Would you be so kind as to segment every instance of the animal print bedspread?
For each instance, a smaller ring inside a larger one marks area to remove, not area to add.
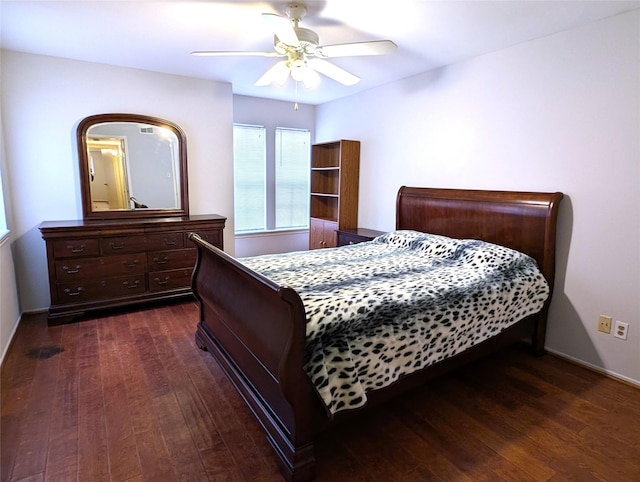
[[[307,318],[307,339],[305,369],[330,413],[366,405],[368,392],[389,385],[400,377],[458,353],[491,337],[522,318],[539,311],[549,294],[549,287],[533,259],[524,254],[504,247],[475,240],[460,240],[412,231],[395,231],[381,236],[369,242],[337,248],[244,258],[241,262],[281,285],[293,287],[303,299]]]

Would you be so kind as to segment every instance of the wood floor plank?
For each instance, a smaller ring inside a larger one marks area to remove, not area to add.
[[[51,420],[51,395],[55,390],[60,364],[60,357],[48,355],[59,349],[61,332],[57,332],[54,336],[50,337],[45,346],[39,345],[42,341],[40,340],[27,352],[37,359],[37,366],[31,383],[31,387],[22,418],[22,432],[11,479],[18,480],[31,476],[44,473],[48,450],[48,443]]]
[[[333,481],[338,482],[356,480],[359,474],[359,465],[357,459],[347,449],[351,442],[345,430],[340,426],[328,433],[321,434],[316,441],[316,458],[320,460],[333,460],[332,464],[318,464],[317,471],[317,476],[319,480]]]
[[[439,430],[437,425],[431,422],[427,403],[419,408],[420,401],[413,402],[411,398],[406,398],[400,403],[391,407],[392,413],[413,430],[421,440],[425,441],[427,446],[441,455],[446,461],[448,465],[455,467],[455,471],[465,474],[473,481],[475,468],[483,457],[479,457],[474,452],[464,445],[458,444],[455,438],[455,434],[450,434],[447,426],[445,430]],[[486,454],[488,458],[492,454]]]
[[[0,430],[0,473],[3,481],[10,480],[14,471],[23,437],[32,437],[26,431],[28,427],[25,422],[30,418],[28,409],[31,398],[34,377],[40,365],[41,347],[54,347],[55,340],[51,338],[57,336],[39,328],[46,322],[46,314],[33,314],[24,316],[5,356],[0,372],[0,405],[2,412],[0,420],[2,430]]]
[[[210,481],[223,482],[244,482],[245,480],[241,471],[235,462],[224,441],[220,438],[212,447],[200,451],[200,456]]]
[[[223,402],[216,385],[209,382],[210,373],[206,366],[212,363],[211,356],[197,348],[192,335],[187,336],[178,336],[172,340],[183,362],[190,367],[188,376],[195,391],[191,395],[193,404],[197,411],[196,418],[207,424],[203,427],[208,433],[197,435],[194,430],[194,437],[198,438],[203,446],[202,453],[206,458],[207,471],[217,475],[221,470],[211,466],[211,460],[221,460],[221,455],[227,454],[234,460],[223,434],[219,433],[217,421],[221,422],[226,434],[226,439],[231,446],[238,443],[255,453],[250,463],[243,463],[242,480],[256,477],[269,478],[270,474],[277,473],[277,468],[264,433],[234,389],[228,390]],[[221,372],[217,372],[219,377],[224,377]],[[224,418],[231,415],[231,421]]]
[[[514,374],[526,383],[531,384],[536,384],[554,397],[552,403],[560,403],[564,405],[571,405],[571,411],[575,417],[586,425],[597,428],[600,433],[614,440],[627,444],[640,440],[640,425],[636,416],[619,408],[628,402],[628,395],[617,396],[610,385],[611,380],[595,373],[590,379],[589,388],[574,388],[573,391],[567,390],[566,386],[558,386],[557,383],[549,382],[547,378],[541,380],[541,371],[536,375],[530,370],[526,370],[521,367],[513,366],[504,369],[509,372]],[[601,385],[606,388],[600,389]]]
[[[105,420],[110,476],[112,481],[127,481],[141,474],[141,470],[134,432],[130,414],[128,400],[123,373],[128,364],[121,363],[121,346],[118,339],[119,327],[125,320],[113,317],[105,320],[98,324],[98,335],[100,347],[100,370],[101,370]]]
[[[429,479],[434,478],[438,480],[454,480],[462,482],[469,482],[473,480],[464,473],[443,454],[440,443],[426,427],[421,427],[418,431],[413,423],[421,423],[415,418],[411,419],[411,423],[407,423],[398,416],[398,411],[391,407],[390,411],[397,423],[397,428],[393,435],[395,440],[413,454],[416,459],[420,461],[420,466],[416,468],[416,472]]]
[[[194,442],[187,427],[174,393],[153,398],[153,405],[163,438],[166,442],[170,459],[178,480],[193,481],[204,481],[208,478]]]
[[[138,351],[144,377],[152,397],[155,397],[167,395],[171,390],[169,381],[160,357],[159,356],[152,341],[151,331],[145,326],[132,328],[132,332],[135,340],[135,346]]]
[[[637,388],[617,381],[601,373],[586,369],[573,363],[563,360],[556,356],[545,357],[545,364],[536,364],[524,357],[513,365],[538,376],[561,388],[567,389],[573,393],[579,393],[605,409],[612,403],[623,401],[632,398],[637,398]]]
[[[77,481],[78,452],[78,382],[79,378],[78,361],[79,325],[70,324],[61,327],[62,334],[61,345],[64,349],[59,355],[60,359],[60,370],[53,398],[53,404],[51,426],[49,440],[45,480],[52,481]]]
[[[474,396],[482,402],[479,406],[500,412],[510,424],[533,440],[537,440],[541,449],[551,458],[550,467],[568,477],[589,480],[595,477],[601,480],[624,480],[623,475],[614,467],[610,466],[608,458],[600,452],[587,445],[583,445],[580,433],[567,426],[567,424],[557,421],[563,417],[551,416],[553,411],[570,411],[561,403],[549,404],[551,412],[546,413],[538,407],[537,400],[529,400],[523,397],[521,393],[509,384],[505,384],[499,387],[488,382],[481,372],[465,372],[459,377],[472,391]],[[508,410],[514,410],[514,416],[508,417]],[[628,457],[631,451],[627,448],[624,452]],[[498,405],[492,406],[493,401]]]
[[[546,455],[517,432],[504,424],[497,423],[490,417],[474,417],[469,410],[469,399],[461,407],[455,403],[457,394],[452,397],[447,396],[450,392],[439,383],[438,387],[436,409],[445,414],[448,418],[461,432],[474,437],[499,454],[532,478],[532,480],[547,480],[555,475],[554,470],[549,467]]]
[[[409,399],[407,406],[429,421],[429,422],[438,432],[447,436],[453,446],[462,447],[473,456],[467,469],[467,473],[471,472],[472,477],[479,478],[489,474],[509,480],[532,481],[537,480],[501,453],[491,444],[486,444],[490,437],[489,432],[483,427],[472,427],[468,420],[459,416],[465,413],[452,411],[439,396],[430,397],[427,405],[428,411],[423,404],[416,404],[416,399]],[[433,385],[440,383],[436,381]]]
[[[191,374],[192,379],[202,397],[207,403],[212,404],[210,414],[216,429],[240,468],[245,479],[252,480],[264,473],[270,471],[275,466],[265,464],[264,456],[250,434],[259,432],[258,424],[234,388],[224,375],[219,367],[209,356],[202,367],[195,367]],[[247,427],[252,427],[248,431]]]
[[[134,434],[146,432],[152,432],[156,427],[155,417],[152,405],[152,398],[143,373],[143,369],[139,359],[138,352],[135,345],[125,344],[121,346],[121,354],[123,358],[127,360],[127,369],[124,371],[123,376],[126,389],[129,413]]]
[[[274,454],[260,426],[211,355],[197,348],[194,339],[199,307],[192,301],[94,318],[70,325],[47,327],[45,316],[26,317],[20,324],[1,370],[0,454],[2,481],[28,480],[109,482],[166,481],[282,482]],[[537,359],[516,348],[508,349],[429,384],[321,434],[316,441],[317,482],[524,481],[528,480],[630,482],[640,479],[640,390],[549,355]],[[33,347],[62,349],[30,352]],[[37,424],[29,422],[35,408]]]
[[[543,419],[537,414],[524,405],[510,410],[505,408],[505,403],[497,403],[494,396],[503,397],[504,393],[480,393],[470,389],[464,384],[452,379],[443,387],[443,393],[449,403],[456,405],[468,416],[478,420],[493,430],[495,434],[500,434],[503,443],[516,444],[527,452],[526,459],[533,457],[540,462],[535,465],[545,464],[552,474],[547,478],[552,479],[558,476],[573,478],[576,474],[580,474],[580,480],[590,480],[593,478],[583,473],[581,467],[571,463],[565,444],[562,440],[554,436],[553,431],[547,431],[542,428]]]
[[[3,414],[0,418],[0,480],[5,481],[11,480],[11,477],[18,452],[18,441],[20,440],[21,428],[20,414]]]
[[[200,396],[189,375],[189,371],[178,354],[174,344],[181,334],[173,334],[161,322],[160,317],[156,318],[160,323],[158,332],[152,334],[152,340],[159,356],[162,361],[172,391],[175,395],[188,427],[199,451],[213,447],[215,443],[213,438],[215,434],[210,428],[213,424],[210,414]],[[154,331],[150,326],[150,331]]]
[[[107,438],[105,422],[104,404],[98,335],[96,320],[83,322],[80,326],[80,337],[81,341],[78,348],[78,368],[79,372],[78,387],[78,481],[90,480],[97,482],[110,481]]]
[[[174,469],[165,440],[159,428],[153,428],[148,431],[136,433],[135,437],[143,476],[143,480],[154,481],[166,481],[179,480],[179,473]]]

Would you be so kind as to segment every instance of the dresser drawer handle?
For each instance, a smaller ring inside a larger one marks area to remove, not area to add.
[[[116,245],[115,243],[111,242],[110,244],[110,248],[113,250],[120,250],[125,248],[125,244],[123,243]]]
[[[67,266],[63,266],[63,270],[68,274],[75,274],[79,272],[81,267],[80,265],[76,265],[76,267],[74,268],[70,268]]]
[[[137,259],[130,263],[127,261],[123,261],[122,264],[127,268],[136,268],[139,262]]]
[[[165,277],[164,280],[160,280],[160,278],[155,278],[154,281],[159,285],[163,285],[167,284],[170,278],[171,277]]]
[[[168,256],[166,256],[161,259],[157,257],[154,257],[153,259],[154,263],[161,265],[167,263],[169,259]]]
[[[127,281],[123,282],[122,284],[128,289],[135,289],[139,287],[140,280],[136,280],[133,284],[131,284]]]
[[[71,290],[69,289],[65,289],[64,292],[69,296],[76,296],[80,295],[83,290],[83,288],[81,287],[79,287],[76,292],[71,292]]]
[[[168,246],[175,246],[177,244],[177,240],[175,239],[171,240],[165,239],[164,242],[165,245]]]
[[[82,253],[86,247],[87,246],[83,244],[81,245],[76,247],[72,245],[68,245],[67,248],[68,249],[69,249],[71,253]]]

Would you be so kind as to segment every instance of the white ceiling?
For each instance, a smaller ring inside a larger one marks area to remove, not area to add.
[[[0,0],[1,48],[19,51],[109,64],[227,82],[233,84],[233,93],[284,100],[295,100],[295,83],[291,80],[284,86],[255,87],[253,83],[278,59],[255,57],[195,57],[189,54],[194,50],[272,50],[273,35],[260,13],[267,12],[283,14],[287,1],[140,1],[56,1]],[[399,46],[395,54],[379,57],[354,57],[331,60],[363,79],[354,86],[347,88],[324,76],[320,85],[311,91],[299,85],[297,99],[301,103],[319,104],[379,85],[486,53],[569,29],[640,7],[640,1],[588,0],[573,1],[397,0],[325,0],[296,2],[306,4],[309,12],[300,25],[318,32],[321,45],[348,42],[391,39]]]

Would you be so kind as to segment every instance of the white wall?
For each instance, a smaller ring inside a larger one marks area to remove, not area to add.
[[[20,314],[18,299],[17,286],[11,246],[13,235],[9,232],[5,232],[3,222],[0,228],[0,364],[4,359],[11,339],[18,325]],[[11,193],[10,187],[6,180],[8,176],[8,168],[5,153],[1,110],[0,113],[0,169],[2,180],[2,191],[3,197],[0,201],[1,218],[6,221],[8,229],[13,226],[13,217],[9,200]]]
[[[76,127],[83,118],[93,114],[117,112],[145,114],[171,120],[186,132],[189,178],[190,212],[194,214],[215,213],[229,217],[224,240],[226,248],[233,252],[232,195],[232,92],[229,84],[92,63],[7,51],[2,51],[1,63],[2,87],[2,109],[9,184],[12,188],[11,201],[15,217],[13,250],[19,290],[21,311],[46,309],[50,305],[45,247],[38,228],[43,220],[81,219],[82,215],[76,143]]]
[[[234,123],[257,125],[264,126],[267,130],[267,154],[272,160],[275,155],[275,131],[276,127],[307,129],[311,130],[312,142],[315,129],[315,120],[316,110],[315,106],[300,104],[298,110],[294,110],[294,104],[289,102],[234,95],[233,100],[233,119]],[[275,232],[237,236],[235,242],[235,254],[239,257],[304,250],[308,249],[309,243],[308,229],[303,231]]]
[[[11,236],[9,235],[0,240],[0,364],[3,360],[19,321],[20,314],[18,302],[17,286],[11,248]]]
[[[551,309],[547,348],[640,384],[640,19],[637,11],[522,44],[317,107],[316,141],[349,138],[362,140],[359,213],[360,227],[388,230],[394,227],[394,203],[397,190],[401,185],[488,189],[562,191],[566,196],[561,205],[559,224],[557,284]],[[595,331],[599,313],[631,324],[627,342]]]

